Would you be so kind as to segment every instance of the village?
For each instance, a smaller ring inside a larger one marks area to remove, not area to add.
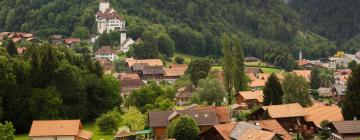
[[[60,140],[64,139],[73,140],[105,140],[152,139],[156,140],[175,139],[169,135],[179,134],[173,131],[189,132],[172,126],[181,120],[194,121],[196,125],[196,139],[207,140],[283,140],[302,139],[319,139],[348,140],[360,138],[360,120],[354,116],[350,120],[345,117],[341,105],[344,104],[349,79],[360,62],[360,51],[354,55],[339,51],[331,57],[317,60],[306,60],[300,50],[297,62],[297,69],[287,71],[255,57],[245,55],[243,63],[244,80],[246,79],[245,88],[234,94],[230,93],[237,91],[236,86],[230,86],[229,92],[226,86],[228,77],[223,64],[214,59],[210,59],[208,71],[206,69],[207,65],[201,62],[207,57],[198,57],[177,53],[169,59],[152,58],[148,59],[128,57],[127,53],[132,51],[132,46],[142,43],[142,37],[134,38],[127,37],[126,23],[125,18],[112,8],[109,0],[100,0],[98,12],[94,15],[97,25],[97,34],[88,39],[84,39],[54,35],[48,37],[47,39],[52,45],[63,46],[74,49],[82,43],[94,45],[101,34],[109,32],[116,32],[121,35],[117,46],[101,46],[92,52],[91,58],[101,65],[104,74],[114,77],[119,83],[120,95],[123,101],[118,107],[124,115],[128,112],[140,114],[138,119],[136,115],[129,117],[131,121],[121,126],[114,126],[115,130],[105,134],[99,132],[101,128],[87,129],[84,120],[76,119],[33,120],[28,134],[22,135],[22,139],[41,140]],[[0,42],[9,39],[20,46],[28,42],[41,43],[42,39],[38,38],[36,34],[23,32],[1,32],[0,37]],[[303,102],[287,97],[289,92],[301,96],[305,96]],[[17,52],[20,56],[27,51],[27,47],[17,47]],[[275,101],[276,92],[281,92],[280,100]],[[205,74],[195,82],[191,78]],[[113,126],[110,121],[104,126]],[[228,95],[217,95],[223,92]],[[304,90],[307,95],[301,95]],[[174,95],[165,95],[168,93],[174,93]]]

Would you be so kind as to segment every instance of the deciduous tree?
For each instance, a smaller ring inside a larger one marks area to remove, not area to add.
[[[283,98],[283,102],[288,104],[289,103],[299,103],[301,106],[306,107],[312,105],[312,102],[309,95],[310,93],[310,89],[309,84],[303,76],[299,76],[294,74],[287,74],[283,82],[283,87],[284,93]]]

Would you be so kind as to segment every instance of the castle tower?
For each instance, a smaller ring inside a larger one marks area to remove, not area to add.
[[[109,7],[110,9],[110,4],[108,0],[100,0],[99,9],[99,10],[101,13],[105,12]]]

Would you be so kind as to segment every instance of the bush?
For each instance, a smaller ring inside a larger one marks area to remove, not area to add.
[[[114,110],[101,115],[100,117],[96,119],[96,124],[99,128],[100,132],[108,134],[115,133],[117,130],[121,120],[121,115],[117,109],[114,109]]]
[[[178,120],[173,120],[169,125],[169,126],[167,129],[168,137],[170,138],[174,138],[178,140],[196,140],[200,137],[199,136],[200,131],[198,126],[194,119],[188,116],[182,116],[177,119]]]
[[[185,60],[183,57],[177,56],[175,59],[176,63],[179,64],[183,64]]]

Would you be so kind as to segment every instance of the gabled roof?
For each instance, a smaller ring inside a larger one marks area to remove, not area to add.
[[[240,91],[239,94],[242,98],[243,97],[244,100],[256,100],[260,103],[262,103],[264,99],[263,96],[264,96],[263,91],[264,90],[259,90],[255,91]]]
[[[184,98],[191,98],[192,95],[195,89],[194,88],[192,85],[188,85],[188,86],[183,87],[177,90],[177,92],[175,96],[175,98],[181,98],[179,99]]]
[[[195,107],[189,110],[200,110],[198,111],[205,110],[210,110],[208,111],[214,110],[216,113],[216,115],[218,119],[219,123],[226,123],[230,122],[231,119],[228,107],[224,106],[212,106],[204,107],[199,106]]]
[[[214,125],[214,127],[224,139],[225,140],[231,140],[230,135],[232,131],[237,124],[238,123],[226,123],[228,124],[224,124]]]
[[[246,130],[251,128],[260,130],[261,128],[258,126],[250,124],[246,122],[239,122],[233,129],[231,133],[230,132],[230,137],[234,139],[238,139],[244,134]]]
[[[271,120],[264,120],[254,121],[254,123],[259,125],[262,129],[268,130],[275,133],[279,134],[284,140],[291,140],[291,137],[287,131],[279,124],[277,120],[273,119],[269,119]]]
[[[115,51],[109,46],[104,46],[100,48],[94,53],[97,54],[115,54]]]
[[[341,134],[360,134],[360,122],[359,120],[356,120],[352,121],[336,121],[331,123],[331,125],[333,125],[336,130]]]
[[[320,124],[322,121],[327,120],[331,122],[336,121],[342,121],[344,120],[341,109],[338,106],[334,105],[332,106],[318,106],[305,108],[307,115],[305,116],[305,120],[309,122],[313,122],[316,126],[320,128],[321,127]]]
[[[217,113],[213,110],[176,110],[177,114],[182,116],[183,115],[189,116],[193,118],[197,123],[200,126],[206,126],[218,124],[218,120],[216,114]],[[170,121],[169,120],[169,116],[174,112],[172,111],[162,111],[160,112],[149,112],[149,123],[151,127],[166,127],[169,125]]]
[[[102,13],[101,11],[100,11],[96,13],[96,17],[99,19],[115,19],[123,21],[125,19],[117,13],[113,8],[109,8],[107,9]]]
[[[278,118],[282,118],[297,117],[301,117],[306,115],[306,111],[301,105],[297,103],[293,103],[293,104],[273,105],[269,106],[263,106],[262,109],[267,110],[270,117],[275,119]]]
[[[175,76],[179,77],[184,75],[187,69],[188,68],[164,68],[164,76],[170,77]]]
[[[246,73],[252,73],[255,74],[262,73],[264,72],[260,69],[262,68],[256,67],[246,67],[245,69]]]
[[[131,67],[136,64],[146,64],[148,66],[163,66],[163,62],[159,59],[145,59],[139,60],[132,58],[127,58],[125,61],[129,67]]]
[[[239,140],[273,140],[275,136],[276,138],[276,133],[271,132],[267,131],[260,130],[252,128],[248,129],[246,129],[241,136],[236,139]]]
[[[83,130],[82,131],[82,126],[80,120],[34,120],[33,122],[30,130],[29,137],[34,137],[53,136],[77,136],[82,138],[87,139],[91,138],[92,134],[93,133]]]
[[[262,80],[256,79],[258,80],[252,81],[253,82],[249,83],[249,87],[255,88],[256,87],[264,87],[266,83],[266,80]]]

